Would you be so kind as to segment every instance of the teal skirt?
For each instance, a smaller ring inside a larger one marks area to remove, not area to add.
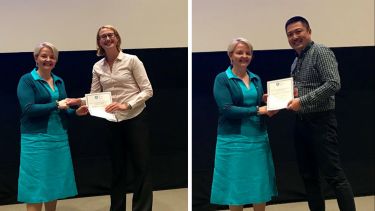
[[[226,136],[218,135],[216,148],[215,163],[211,196],[211,203],[223,205],[240,205],[264,203],[271,200],[273,196],[277,196],[274,167],[267,133],[258,136],[228,135]]]
[[[28,203],[38,203],[47,202],[77,195],[77,191],[74,174],[69,144],[68,142],[67,135],[28,134],[21,134],[21,149],[20,166],[18,186],[18,201]]]

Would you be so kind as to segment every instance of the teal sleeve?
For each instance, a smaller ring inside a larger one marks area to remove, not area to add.
[[[230,88],[227,82],[227,78],[221,77],[224,75],[218,75],[215,80],[214,85],[214,97],[218,107],[219,111],[219,113],[225,117],[235,119],[243,118],[249,116],[253,115],[257,115],[257,108],[256,106],[244,107],[234,105],[230,91]]]
[[[36,104],[35,101],[35,92],[32,85],[33,82],[29,80],[28,81],[26,77],[22,77],[19,82],[17,89],[17,94],[19,101],[21,107],[22,115],[26,115],[32,117],[44,115],[47,115],[52,111],[57,109],[57,106],[55,102],[52,102],[44,104]]]

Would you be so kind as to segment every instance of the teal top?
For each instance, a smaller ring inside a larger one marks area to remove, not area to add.
[[[56,104],[56,100],[61,100],[66,98],[67,96],[64,83],[62,79],[52,73],[51,74],[53,78],[56,89],[57,98],[53,99],[50,92],[46,86],[47,82],[44,81],[38,74],[35,67],[31,72],[24,75],[20,78],[17,89],[17,94],[19,101],[21,109],[21,133],[46,133],[51,112],[59,110],[58,109]],[[66,110],[61,110],[58,114],[60,117],[64,128],[67,129],[67,115],[74,115],[75,113],[74,109],[68,109]]]
[[[237,138],[244,138],[248,141],[257,141],[261,140],[262,141],[267,140],[267,131],[263,128],[260,127],[260,120],[261,116],[255,115],[247,115],[240,119],[240,124],[238,133],[226,134],[222,134],[218,133],[218,138],[223,139],[227,139],[227,141],[233,140]],[[225,72],[229,79],[235,80],[240,89],[243,97],[243,101],[242,106],[246,108],[252,108],[258,106],[259,95],[262,96],[263,94],[258,93],[259,89],[257,89],[255,83],[251,82],[248,88],[245,83],[235,75],[229,69]],[[261,136],[262,137],[259,139],[255,137]],[[248,71],[249,76],[251,75]],[[254,80],[254,75],[253,78]]]
[[[28,134],[22,134],[23,138],[26,138],[30,140],[41,141],[65,140],[69,139],[68,138],[67,134],[67,130],[63,127],[61,119],[59,114],[61,110],[54,110],[50,113],[46,130],[46,133]],[[49,86],[47,82],[44,82],[43,85],[48,91],[50,93],[52,102],[54,102],[59,99],[59,91],[58,86],[54,86],[55,91]],[[31,74],[34,80],[42,80],[44,81],[40,76],[34,69],[31,73]],[[54,83],[55,85],[56,83],[56,77],[53,77]]]
[[[266,130],[259,130],[260,116],[256,115],[252,115],[252,116],[242,119],[241,130],[241,134],[248,137],[257,136],[266,134]],[[244,97],[245,95],[244,101],[244,105],[248,106],[252,106],[257,105],[257,103],[256,99],[258,98],[258,94],[256,89],[254,83],[250,83],[250,87],[248,89],[246,86],[243,82],[240,84]]]
[[[257,94],[257,97],[255,98],[255,102],[250,105],[245,105],[245,99],[242,91],[241,84],[246,87],[240,79],[232,73],[232,69],[230,65],[226,71],[218,74],[215,79],[214,88],[214,94],[215,100],[217,104],[219,112],[218,127],[218,134],[239,134],[241,131],[242,119],[248,117],[257,116],[257,106],[261,106],[262,102],[263,90],[261,80],[257,75],[247,70],[250,78],[250,84],[253,84]],[[258,126],[262,130],[266,130],[265,121],[263,115],[260,118],[260,123]]]

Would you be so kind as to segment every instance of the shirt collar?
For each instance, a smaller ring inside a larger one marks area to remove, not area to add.
[[[120,51],[118,55],[115,60],[116,62],[117,60],[121,61],[125,59],[126,54],[121,51]],[[102,66],[103,65],[108,64],[106,60],[106,58],[103,58]]]
[[[124,59],[125,57],[125,52],[124,54],[121,50],[115,60],[120,60],[120,61]]]
[[[311,48],[314,43],[314,41],[311,41],[302,51],[300,55],[299,56],[296,52],[296,57],[303,57],[310,48]]]
[[[225,71],[228,78],[231,79],[236,78],[234,79],[239,79],[232,71],[232,66],[229,66],[226,71]],[[253,73],[251,73],[248,69],[247,72],[250,77],[250,80],[253,80],[254,76]]]
[[[31,74],[33,78],[35,81],[40,80],[44,81],[43,77],[42,79],[41,77],[37,72],[37,68],[34,68],[31,72]],[[51,74],[51,75],[53,79],[54,83],[57,83],[55,82],[61,80],[52,73]]]

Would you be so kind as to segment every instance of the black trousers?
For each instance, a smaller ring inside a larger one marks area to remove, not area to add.
[[[295,134],[295,144],[297,157],[300,173],[304,183],[309,207],[311,211],[325,211],[325,203],[323,194],[321,188],[320,177],[322,176],[333,189],[337,199],[338,205],[341,211],[356,211],[355,207],[354,198],[351,186],[348,181],[341,166],[339,155],[337,127],[337,123],[335,114],[333,110],[328,111],[297,115]]]
[[[126,211],[126,169],[127,159],[130,158],[130,162],[133,166],[135,179],[132,203],[132,211],[151,211],[153,199],[150,165],[150,148],[149,129],[146,120],[146,114],[144,110],[143,112],[137,116],[137,117],[119,122],[107,122],[111,136],[108,141],[112,167],[112,179],[110,195],[111,201],[110,211]]]

